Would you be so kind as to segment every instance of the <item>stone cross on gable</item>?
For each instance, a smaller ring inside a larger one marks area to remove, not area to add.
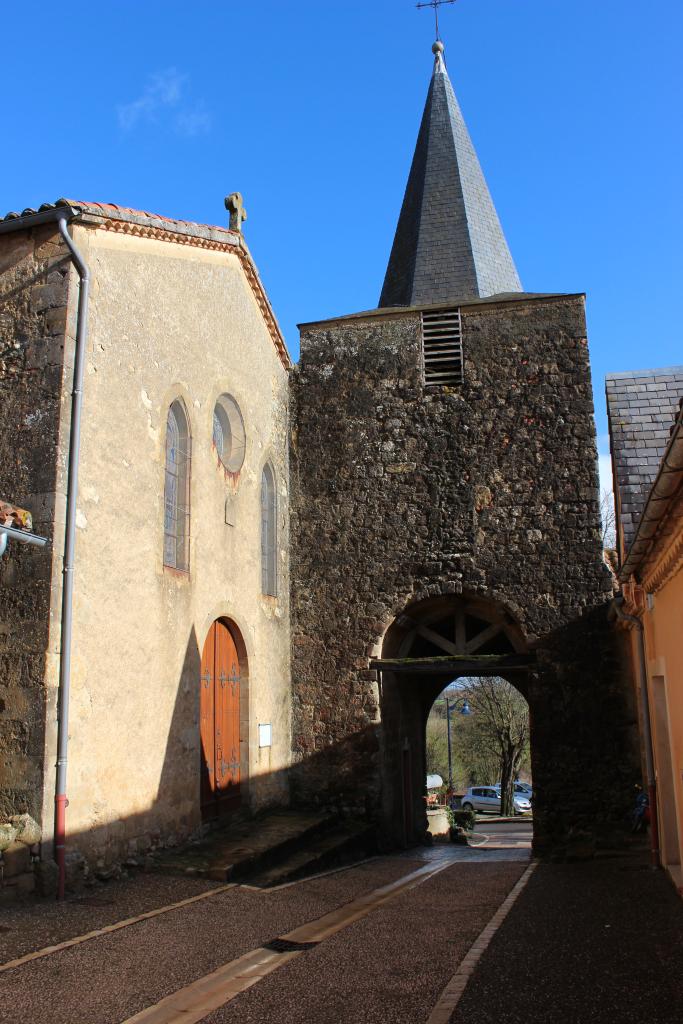
[[[242,233],[242,223],[247,220],[247,213],[244,207],[241,193],[235,192],[228,195],[225,199],[225,208],[230,212],[229,229]]]

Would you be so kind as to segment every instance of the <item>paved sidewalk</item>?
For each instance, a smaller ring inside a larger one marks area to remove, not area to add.
[[[683,1021],[683,902],[663,872],[652,872],[643,853],[622,857],[572,865],[540,864],[483,956],[451,1018],[451,1024],[669,1024]]]
[[[206,1017],[202,1024],[395,1024],[425,1024],[431,1010],[454,971],[527,866],[518,859],[514,864],[494,857],[487,863],[471,863],[448,856],[441,862],[450,865],[421,886],[390,901],[350,927],[330,937]]]
[[[3,919],[0,935],[0,985],[4,1002],[33,1024],[120,1024],[139,1019],[160,1024],[324,1024],[425,1024],[433,1013],[445,1024],[467,1024],[675,1024],[683,1020],[683,903],[663,873],[650,871],[644,852],[575,865],[540,864],[529,870],[531,828],[526,822],[482,823],[479,849],[444,844],[373,859],[338,872],[266,891],[237,884],[214,889],[207,880],[143,876],[127,883],[114,883],[88,898],[18,909]],[[8,958],[37,950],[38,958],[7,965]],[[79,943],[49,951],[44,945],[70,939]],[[83,931],[116,923],[117,929],[94,935]],[[463,993],[453,1012],[455,990]]]
[[[460,850],[446,844],[397,856],[381,857],[343,871],[279,889],[256,890],[237,884],[205,897],[194,879],[192,903],[85,940],[80,944],[41,953],[40,957],[9,967],[0,977],[5,1006],[21,1007],[21,1016],[35,1024],[119,1024],[148,1009],[143,1019],[166,1024],[194,1021],[287,1024],[405,1024],[424,1021],[455,968],[526,868],[529,851],[490,851],[487,864],[481,851]],[[75,901],[50,918],[47,931],[53,941],[76,936],[88,910]],[[17,914],[4,938],[7,952],[25,950],[41,915],[30,914],[25,928]],[[172,891],[158,888],[158,879],[141,878],[128,885],[147,907]],[[301,939],[302,929],[314,939],[303,939],[302,951],[264,959],[263,953],[281,936]],[[216,981],[216,972],[221,972],[216,1013],[200,1010]],[[341,929],[323,937],[316,935],[329,913],[339,918]],[[410,882],[416,871],[425,877],[385,900],[386,884]],[[110,917],[111,906],[95,907],[88,926]],[[255,976],[253,989],[242,991],[246,957]],[[130,894],[109,890],[120,909],[130,910]],[[184,886],[173,885],[173,897],[183,896]],[[358,915],[352,901],[366,901]],[[185,999],[193,1005],[192,1013],[185,1012]],[[171,996],[174,1005],[160,1005]],[[477,858],[467,863],[468,852]]]

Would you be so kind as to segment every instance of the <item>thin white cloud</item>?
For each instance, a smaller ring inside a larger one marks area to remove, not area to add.
[[[177,105],[181,98],[183,89],[187,80],[187,76],[181,74],[174,68],[170,68],[163,71],[157,72],[150,75],[145,89],[139,97],[131,102],[118,107],[118,117],[120,126],[125,130],[130,130],[142,121],[150,122],[155,121],[163,110]]]
[[[202,134],[206,134],[211,130],[212,124],[212,119],[210,114],[205,109],[202,103],[193,108],[187,108],[179,111],[175,119],[175,126],[178,132],[189,137],[193,137]]]
[[[141,95],[130,102],[117,107],[119,125],[123,131],[130,131],[142,124],[153,124],[164,123],[180,134],[190,137],[207,132],[211,129],[212,119],[201,101],[190,102],[186,97],[189,76],[178,71],[174,66],[151,74]]]

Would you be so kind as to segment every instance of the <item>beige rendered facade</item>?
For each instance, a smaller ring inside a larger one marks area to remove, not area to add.
[[[81,205],[69,230],[92,275],[85,371],[74,584],[74,614],[69,736],[67,848],[106,863],[151,844],[185,837],[200,824],[200,680],[202,652],[213,622],[227,624],[239,656],[239,765],[241,806],[252,811],[286,801],[290,740],[288,528],[288,356],[249,255],[238,232],[170,221],[112,207]],[[64,349],[58,437],[55,449],[52,552],[47,653],[44,664],[45,718],[41,809],[44,842],[51,851],[54,798],[65,477],[68,451],[73,343],[79,287],[77,274],[62,249],[60,268],[69,281],[65,333],[50,340],[52,360]],[[165,484],[168,412],[173,402],[182,404],[191,436],[189,471],[189,572],[164,565]],[[230,396],[239,407],[244,425],[244,461],[237,473],[225,469],[214,444],[214,409],[220,396]],[[275,480],[277,595],[262,594],[261,481],[267,463]],[[58,237],[48,242],[59,257]]]

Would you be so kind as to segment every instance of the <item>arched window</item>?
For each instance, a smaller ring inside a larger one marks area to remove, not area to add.
[[[190,482],[191,438],[187,416],[182,401],[176,400],[170,407],[167,415],[164,502],[164,564],[185,572],[189,571],[190,525]]]
[[[277,596],[277,501],[274,475],[270,465],[266,464],[262,472],[261,491],[261,542],[262,564],[262,593],[271,596]]]
[[[231,395],[223,394],[217,400],[214,408],[213,419],[213,444],[221,463],[228,472],[238,474],[244,462],[245,454],[246,438],[244,424],[241,412],[237,403]]]

